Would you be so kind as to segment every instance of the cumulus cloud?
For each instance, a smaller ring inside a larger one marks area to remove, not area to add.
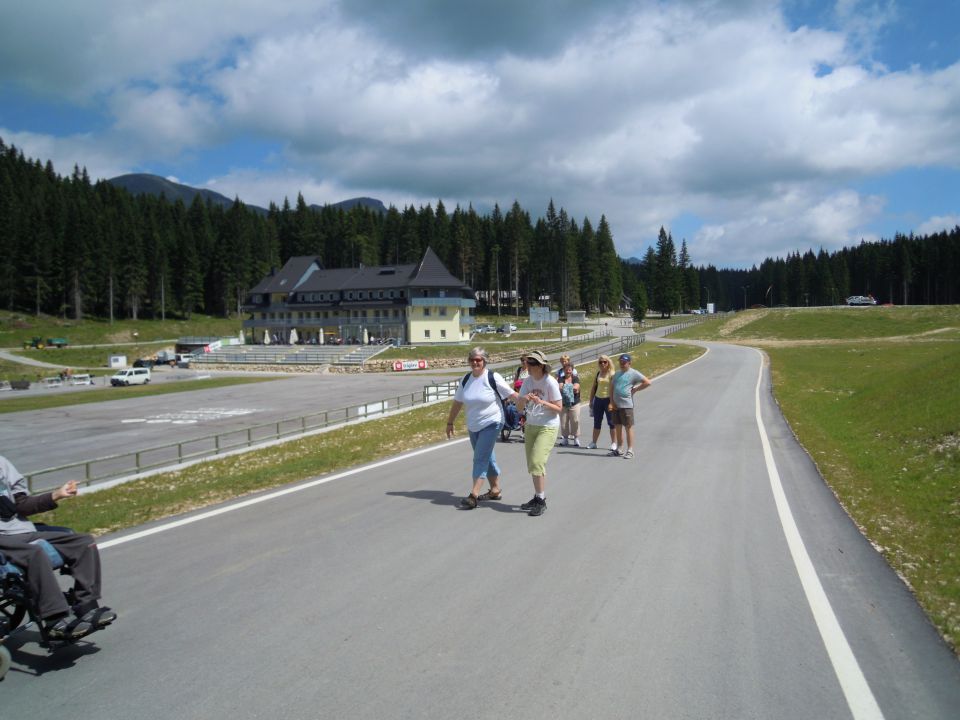
[[[265,7],[256,0],[192,4],[184,0],[166,0],[141,9],[105,0],[95,0],[54,19],[46,3],[33,3],[0,31],[0,80],[103,105],[108,115],[107,129],[60,138],[31,135],[29,153],[55,159],[88,150],[78,161],[105,177],[118,167],[170,163],[243,138],[254,137],[280,153],[255,165],[232,164],[193,180],[260,206],[302,193],[309,203],[324,203],[363,193],[399,205],[437,201],[486,208],[518,201],[536,215],[552,200],[575,218],[608,216],[621,254],[641,256],[659,228],[682,216],[704,218],[704,226],[687,238],[695,263],[746,264],[813,245],[833,249],[859,240],[887,209],[886,198],[854,189],[859,181],[909,167],[960,167],[960,65],[892,72],[870,59],[874,41],[897,16],[892,2],[843,0],[834,6],[829,27],[789,26],[779,4],[770,0],[682,0],[666,3],[643,0],[539,0],[452,5],[434,0],[287,2]],[[27,40],[42,29],[51,31],[35,48]],[[70,33],[84,40],[66,53]]]
[[[955,215],[939,216],[932,217],[920,224],[915,230],[915,234],[922,236],[934,234],[946,231],[950,231],[957,227],[960,227],[960,214],[953,214]]]

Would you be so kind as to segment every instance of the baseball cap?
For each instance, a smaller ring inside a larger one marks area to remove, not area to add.
[[[628,354],[623,354],[619,356],[619,360],[628,362],[631,361],[631,356]]]

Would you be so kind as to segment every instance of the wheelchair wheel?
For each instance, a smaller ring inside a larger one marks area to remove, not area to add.
[[[20,626],[25,616],[27,611],[25,606],[10,599],[5,598],[0,604],[0,637],[5,636]]]
[[[10,667],[11,663],[11,656],[8,649],[4,646],[0,645],[0,681],[2,681]]]

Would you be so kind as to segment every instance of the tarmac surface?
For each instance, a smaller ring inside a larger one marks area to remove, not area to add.
[[[547,513],[532,519],[518,509],[532,494],[520,441],[497,445],[505,498],[466,512],[458,504],[469,487],[470,449],[464,438],[102,539],[106,602],[121,613],[117,624],[49,657],[27,631],[12,641],[13,667],[0,687],[5,718],[122,720],[274,718],[708,718],[713,719],[956,718],[960,702],[960,664],[937,635],[903,584],[845,514],[789,430],[772,399],[761,353],[744,347],[713,345],[704,357],[659,379],[638,397],[638,458],[628,461],[583,448],[556,448],[548,463]]]

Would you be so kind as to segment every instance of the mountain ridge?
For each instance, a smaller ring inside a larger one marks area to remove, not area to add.
[[[146,194],[158,197],[162,195],[171,201],[181,200],[188,207],[198,194],[203,200],[224,208],[230,208],[235,201],[215,191],[203,188],[198,188],[175,182],[157,175],[146,173],[131,173],[112,178],[107,180],[110,184],[124,189],[134,195]],[[332,207],[347,210],[357,206],[362,206],[384,213],[388,210],[380,200],[363,196],[328,204]],[[261,215],[266,215],[269,210],[255,205],[244,203],[246,207]],[[310,204],[310,209],[319,210],[326,206]]]

